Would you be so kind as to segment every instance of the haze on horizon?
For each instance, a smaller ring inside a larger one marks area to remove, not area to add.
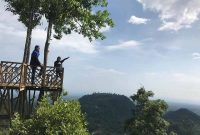
[[[50,49],[48,65],[52,65],[57,56],[65,57],[70,56],[70,60],[66,61],[63,66],[65,67],[65,80],[64,82],[65,88],[69,93],[69,95],[80,95],[97,92],[112,93],[123,94],[129,96],[136,92],[137,89],[143,86],[148,90],[152,90],[156,97],[171,101],[184,102],[198,104],[200,103],[200,37],[200,23],[199,19],[200,13],[200,0],[194,0],[187,1],[179,0],[122,0],[108,0],[109,4],[108,8],[115,23],[115,27],[111,29],[107,27],[101,30],[105,33],[107,38],[103,41],[98,40],[90,43],[89,40],[77,34],[66,35],[60,40],[52,39]],[[10,12],[5,11],[5,3],[0,1],[0,61],[22,61],[26,33],[26,29],[21,23],[17,21],[17,16],[12,15]],[[36,28],[33,33],[32,42],[32,51],[35,44],[39,44],[43,49],[46,36],[46,23],[44,20],[42,25]],[[43,50],[41,50],[40,61],[43,62]]]

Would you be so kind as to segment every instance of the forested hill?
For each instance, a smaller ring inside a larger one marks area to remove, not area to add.
[[[86,118],[88,123],[88,127],[89,131],[95,135],[122,135],[123,133],[124,122],[129,118],[132,116],[132,110],[134,106],[130,99],[125,96],[113,94],[97,93],[96,94],[88,95],[84,96],[81,98],[79,100],[81,104],[81,108],[84,113],[86,113]],[[179,135],[200,135],[200,116],[194,113],[187,109],[180,109],[176,111],[172,111],[168,112],[165,116],[165,119],[169,121],[171,123],[170,130],[174,131]]]
[[[88,95],[84,96],[79,100],[81,104],[82,112],[86,113],[86,117],[89,125],[88,126],[90,133],[94,133],[96,135],[119,135],[123,134],[123,128],[125,120],[129,119],[131,115],[131,111],[133,108],[133,104],[130,100],[130,99],[125,96],[113,94],[95,93],[97,94]]]
[[[180,110],[168,112],[165,116],[166,119],[171,123],[170,130],[176,131],[175,132],[179,135],[200,135],[200,116],[194,113],[189,110],[185,109],[178,109]]]

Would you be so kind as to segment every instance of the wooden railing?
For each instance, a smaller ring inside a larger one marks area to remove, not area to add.
[[[32,67],[29,65],[25,65],[21,63],[16,62],[12,62],[2,61],[0,65],[0,87],[4,87],[11,88],[11,87],[16,88],[21,86],[19,85],[23,85],[25,88],[32,89],[30,88],[46,89],[46,90],[50,89],[54,90],[58,89],[62,89],[64,69],[61,70],[60,76],[57,75],[56,70],[54,67],[49,67],[51,66],[46,67],[46,71],[44,79],[43,76],[38,74],[41,72],[41,67],[37,67],[36,69],[34,83],[33,83],[31,79],[32,77]],[[25,75],[23,81],[22,78],[23,74],[21,74],[25,72]]]

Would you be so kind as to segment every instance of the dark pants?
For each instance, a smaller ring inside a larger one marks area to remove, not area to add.
[[[37,66],[33,66],[31,67],[32,69],[31,82],[33,85],[35,82],[35,76],[37,68]],[[43,67],[42,66],[38,75],[39,76],[41,76],[43,71]]]
[[[35,75],[37,67],[35,66],[30,67],[32,68],[31,83],[34,84],[35,80]]]
[[[56,77],[58,77],[62,78],[62,72],[63,72],[62,68],[56,68]]]

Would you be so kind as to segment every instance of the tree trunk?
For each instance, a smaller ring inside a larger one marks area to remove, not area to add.
[[[30,52],[31,40],[33,25],[32,27],[33,19],[33,14],[30,10],[29,23],[29,24],[27,28],[27,32],[25,46],[23,59],[23,63],[28,64],[29,60]]]
[[[30,28],[29,32],[27,36],[28,36],[28,41],[27,46],[26,55],[25,64],[28,64],[29,62],[30,55],[31,41],[32,32],[32,28]]]
[[[51,38],[52,30],[53,25],[51,21],[50,20],[48,27],[47,35],[46,40],[44,51],[44,66],[45,68],[43,69],[46,69],[48,58],[49,47]]]
[[[27,32],[25,46],[24,51],[23,62],[24,64],[28,64],[29,60],[30,50],[31,38],[32,32],[32,28],[27,28]]]
[[[48,55],[50,42],[52,33],[52,30],[53,24],[50,20],[48,26],[46,41],[45,43],[44,54],[44,60],[43,67],[42,82],[42,86],[45,87],[46,83],[46,70],[48,59]],[[41,99],[44,95],[44,91],[41,91],[38,98],[38,101],[41,101]]]
[[[22,69],[21,78],[21,82],[23,85],[24,86],[25,86],[27,73],[27,68],[26,64],[27,65],[29,61],[30,50],[31,42],[32,30],[33,26],[32,28],[33,17],[33,13],[30,13],[29,20],[29,24],[27,28],[27,33],[26,38],[24,51],[23,62]],[[26,95],[27,91],[25,90],[21,91],[19,93],[20,102],[19,100],[20,104],[20,113],[22,116],[23,118],[25,115],[25,109]]]
[[[24,52],[23,60],[23,64],[26,64],[24,65],[22,66],[21,81],[21,83],[25,85],[27,72],[27,65],[26,67],[27,63],[28,65],[30,52],[31,40],[32,33],[33,25],[32,27],[33,19],[33,14],[31,11],[29,18],[29,24],[27,28],[27,32],[25,45]]]

